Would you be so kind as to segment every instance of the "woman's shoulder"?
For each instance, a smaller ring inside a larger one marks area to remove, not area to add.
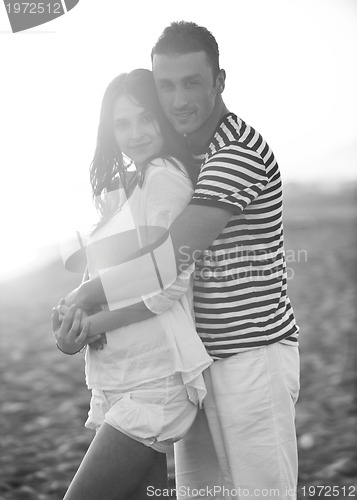
[[[186,170],[182,162],[177,159],[173,157],[158,157],[150,161],[150,162],[146,168],[145,173],[145,184],[149,183],[151,179],[156,179],[160,178],[164,181],[166,178],[169,181],[174,178],[177,182],[180,180],[186,184],[186,183],[191,186],[191,182]]]
[[[176,158],[172,157],[158,157],[151,160],[147,167],[147,171],[151,170],[153,172],[157,168],[161,168],[161,169],[165,168],[173,172],[183,175],[187,176],[186,170],[182,162]]]
[[[166,193],[167,196],[178,196],[182,193],[190,193],[191,197],[193,190],[192,183],[182,163],[174,158],[164,158],[160,157],[152,160],[145,170],[144,180],[141,191],[141,195],[147,195],[151,196],[158,192],[162,193]]]

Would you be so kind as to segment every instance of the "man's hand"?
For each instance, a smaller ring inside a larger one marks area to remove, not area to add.
[[[56,309],[58,312],[58,319],[61,324],[65,316],[69,309],[69,306],[66,305],[64,299],[65,298],[62,298],[54,309]]]
[[[79,286],[67,294],[64,298],[64,303],[68,306],[75,304],[77,307],[90,313],[93,309],[97,308],[101,304],[106,304],[107,302],[101,283],[100,278],[95,278],[95,279],[82,282]]]
[[[77,307],[79,307],[78,300],[79,297],[78,297],[81,284],[80,286],[70,292],[62,299],[64,303],[67,307],[69,307],[73,305],[77,305]]]
[[[65,296],[62,300],[63,300],[65,305],[68,307],[74,305],[83,310],[85,310],[89,309],[89,307],[86,303],[84,299],[83,292],[84,284],[83,283],[73,290],[67,294]]]
[[[89,336],[88,338],[88,344],[91,349],[98,350],[103,350],[105,345],[107,342],[106,333],[104,333],[100,335],[99,339],[92,341],[91,341]]]

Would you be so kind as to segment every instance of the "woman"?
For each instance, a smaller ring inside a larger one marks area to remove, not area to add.
[[[202,372],[212,362],[195,331],[190,306],[190,272],[184,273],[166,290],[125,307],[114,302],[115,290],[102,288],[98,273],[131,257],[138,250],[127,243],[135,240],[142,249],[161,236],[192,198],[194,175],[190,169],[192,159],[184,140],[174,130],[162,113],[151,72],[147,70],[136,70],[118,77],[110,84],[103,97],[96,151],[91,167],[91,183],[101,219],[89,239],[87,250],[89,279],[64,299],[71,308],[58,308],[66,313],[60,323],[57,309],[53,314],[52,324],[59,348],[67,354],[75,353],[87,342],[106,332],[107,343],[103,349],[86,349],[86,382],[92,393],[91,406],[86,426],[98,432],[66,494],[65,500],[147,499],[147,487],[164,489],[166,485],[166,464],[165,455],[172,443],[182,438],[192,424],[205,393]],[[127,170],[128,158],[135,163],[137,175],[129,177]],[[164,303],[172,306],[160,314],[153,314]],[[87,311],[74,310],[78,304]],[[91,314],[99,305],[102,311]]]

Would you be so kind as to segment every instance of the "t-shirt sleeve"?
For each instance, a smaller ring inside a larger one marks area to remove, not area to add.
[[[155,159],[147,170],[145,178],[146,203],[145,207],[146,213],[147,225],[160,226],[168,229],[177,216],[182,213],[189,203],[192,197],[193,191],[192,185],[189,178],[181,164],[177,161],[177,166],[167,159]]]
[[[213,155],[203,166],[201,170],[192,200],[190,204],[214,206],[231,209],[234,213],[239,213],[245,209],[264,189],[268,181],[264,162],[258,153],[243,145],[239,144],[232,144],[223,148]]]
[[[169,160],[157,159],[148,169],[145,181],[146,199],[146,217],[148,225],[156,226],[160,226],[168,229],[177,216],[186,208],[193,194],[193,189],[190,179],[177,166],[173,165]],[[142,297],[145,304],[153,313],[160,314],[171,308],[188,290],[190,283],[190,278],[193,271],[194,267],[190,266],[187,270],[180,274],[173,283],[158,294],[148,297]]]
[[[181,297],[187,293],[191,284],[191,276],[194,270],[194,264],[191,264],[186,270],[179,274],[177,278],[172,285],[166,288],[161,292],[153,296],[147,297],[142,297],[143,301],[148,309],[156,315],[161,314],[171,308]]]

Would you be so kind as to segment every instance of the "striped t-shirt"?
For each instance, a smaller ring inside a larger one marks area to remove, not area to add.
[[[224,117],[215,132],[207,150],[191,204],[224,207],[234,210],[231,218],[223,231],[206,251],[196,265],[194,291],[194,305],[197,330],[210,355],[215,359],[224,358],[244,350],[282,341],[297,345],[299,328],[296,324],[292,307],[287,294],[287,276],[283,242],[282,207],[282,188],[279,168],[271,149],[259,133],[235,115],[230,113]]]

